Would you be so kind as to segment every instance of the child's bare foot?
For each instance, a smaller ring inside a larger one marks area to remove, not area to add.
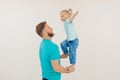
[[[75,64],[70,65],[72,66],[68,66],[74,68],[75,70]]]
[[[75,64],[72,64],[71,66],[75,71]]]
[[[73,64],[70,66],[75,68],[75,64]]]
[[[63,54],[62,53],[61,58],[66,58],[70,55],[68,54]]]

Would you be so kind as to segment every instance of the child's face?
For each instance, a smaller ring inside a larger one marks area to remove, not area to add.
[[[66,12],[62,12],[61,11],[60,16],[61,19],[64,23],[66,19],[70,17],[70,15]]]

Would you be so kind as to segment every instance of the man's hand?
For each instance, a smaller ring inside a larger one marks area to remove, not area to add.
[[[68,73],[74,72],[75,68],[74,66],[70,66],[68,67],[65,68],[68,70]]]
[[[59,60],[52,60],[51,63],[54,70],[55,71],[61,73],[69,73],[70,71],[66,68],[65,68],[59,64]]]

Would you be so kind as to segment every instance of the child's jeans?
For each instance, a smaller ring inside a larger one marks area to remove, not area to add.
[[[77,37],[76,39],[71,41],[65,40],[60,44],[63,52],[65,54],[69,54],[70,65],[71,64],[76,64],[76,50],[78,46],[79,42],[79,39]]]

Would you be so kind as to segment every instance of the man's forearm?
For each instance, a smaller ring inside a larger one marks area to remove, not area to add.
[[[55,71],[61,73],[68,73],[67,69],[59,65],[59,67],[58,65]]]
[[[55,60],[51,61],[53,69],[57,72],[62,73],[68,73],[67,69],[61,66],[58,62],[58,60]]]

